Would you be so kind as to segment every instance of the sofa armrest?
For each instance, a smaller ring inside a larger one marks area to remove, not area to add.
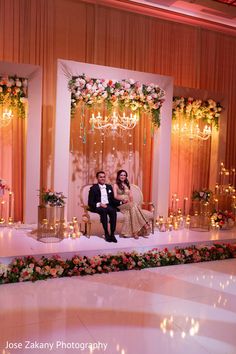
[[[85,221],[90,221],[89,210],[89,206],[85,204],[81,204],[81,206],[83,209],[82,220]]]

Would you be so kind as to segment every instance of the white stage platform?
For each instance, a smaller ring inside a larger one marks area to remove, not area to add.
[[[103,238],[96,236],[92,236],[89,238],[82,236],[76,239],[64,239],[57,242],[49,243],[39,242],[36,237],[29,232],[35,227],[29,226],[27,230],[23,224],[20,228],[0,228],[0,263],[8,264],[13,258],[31,255],[39,257],[43,256],[59,255],[64,259],[71,257],[76,254],[87,256],[92,256],[100,254],[114,254],[123,251],[131,251],[135,250],[139,252],[143,252],[155,248],[162,249],[166,247],[170,249],[176,247],[184,247],[192,245],[211,244],[215,242],[236,243],[236,228],[230,230],[206,232],[193,231],[185,229],[171,232],[160,232],[156,230],[154,234],[146,238],[142,237],[138,239],[130,238],[125,239],[115,235],[119,243],[107,243]]]

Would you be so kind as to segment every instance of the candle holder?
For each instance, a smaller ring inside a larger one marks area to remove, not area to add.
[[[210,202],[202,200],[201,200],[199,204],[199,213],[197,209],[196,211],[195,209],[194,216],[191,217],[190,225],[190,229],[194,230],[203,231],[209,231],[210,229],[210,220],[211,210],[211,206]]]
[[[4,199],[3,200],[3,196],[1,196],[0,199],[0,226],[6,226],[5,221],[6,220],[5,217],[5,207],[6,203]]]
[[[38,205],[38,220],[37,239],[42,242],[60,242],[64,237],[65,225],[64,227],[65,222],[64,215],[64,206]]]

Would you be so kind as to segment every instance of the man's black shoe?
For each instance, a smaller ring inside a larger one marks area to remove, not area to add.
[[[108,242],[112,242],[112,239],[110,235],[109,234],[105,234],[105,240]]]
[[[117,239],[115,238],[114,234],[111,234],[111,242],[117,243]]]

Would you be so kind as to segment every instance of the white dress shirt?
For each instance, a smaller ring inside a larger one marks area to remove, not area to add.
[[[99,186],[101,193],[101,203],[97,203],[96,206],[96,207],[100,207],[101,204],[109,204],[107,191],[105,183],[104,185],[99,184]]]

